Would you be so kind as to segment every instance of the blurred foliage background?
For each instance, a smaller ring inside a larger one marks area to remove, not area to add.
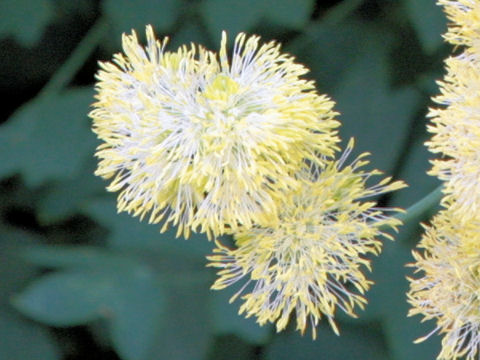
[[[237,316],[238,303],[227,303],[233,291],[210,292],[215,273],[204,265],[212,244],[199,234],[188,240],[174,239],[174,230],[160,236],[158,227],[116,212],[115,195],[104,191],[105,183],[94,177],[96,140],[86,115],[93,100],[93,82],[98,60],[107,60],[120,49],[121,34],[134,28],[143,35],[145,24],[153,24],[158,37],[171,36],[170,49],[193,41],[217,51],[221,30],[226,29],[231,36],[240,31],[259,34],[265,40],[275,39],[283,43],[283,49],[308,66],[320,92],[332,96],[341,114],[343,141],[356,137],[356,152],[371,151],[372,166],[409,183],[410,187],[380,201],[384,204],[408,207],[439,185],[425,174],[430,156],[425,149],[425,115],[432,95],[438,92],[435,81],[443,75],[443,59],[452,51],[440,38],[446,27],[446,19],[434,0],[59,0],[0,0],[0,91],[2,100],[0,138],[0,358],[56,360],[104,359],[141,360],[234,359],[238,360],[327,359],[388,360],[434,359],[439,350],[438,336],[416,346],[411,342],[434,327],[434,323],[420,324],[419,318],[406,318],[406,276],[412,272],[404,265],[412,260],[410,252],[418,240],[421,229],[417,221],[404,225],[395,242],[386,241],[383,254],[373,261],[372,278],[376,283],[368,294],[369,304],[357,320],[338,315],[341,337],[336,337],[325,322],[320,325],[318,341],[289,330],[277,335],[271,326],[258,327],[253,320]]]

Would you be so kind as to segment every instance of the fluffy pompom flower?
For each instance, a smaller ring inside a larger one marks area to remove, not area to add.
[[[457,218],[463,222],[468,221],[471,217],[476,215],[480,209],[480,145],[480,0],[470,0],[448,1],[438,1],[443,6],[451,22],[445,38],[454,45],[466,45],[462,54],[446,59],[446,65],[447,73],[443,81],[439,82],[441,94],[432,100],[444,106],[430,110],[429,115],[431,122],[427,129],[434,135],[427,145],[431,152],[441,154],[442,158],[432,161],[433,167],[429,174],[436,176],[445,182],[444,187],[444,203],[464,215]]]
[[[462,213],[464,217],[458,218],[463,222],[478,214],[480,207],[480,149],[480,62],[475,63],[463,57],[451,58],[446,61],[448,73],[444,80],[440,84],[442,94],[433,100],[447,107],[440,109],[431,109],[429,115],[432,119],[432,124],[428,126],[428,130],[434,135],[427,144],[431,152],[443,154],[444,158],[432,160],[433,167],[429,173],[436,176],[445,182],[444,187],[445,196],[444,203]]]
[[[412,308],[409,312],[410,316],[418,314],[424,315],[424,321],[434,319],[437,324],[436,328],[428,335],[416,341],[421,342],[436,332],[443,334],[442,349],[437,359],[448,360],[466,356],[466,360],[475,360],[479,350],[480,342],[480,255],[477,247],[480,242],[480,225],[478,221],[460,225],[457,214],[449,209],[441,212],[433,219],[431,226],[426,227],[426,231],[418,247],[425,249],[423,253],[414,252],[415,263],[410,266],[416,267],[416,273],[420,272],[422,276],[416,279],[409,279],[411,283],[408,298]]]
[[[291,56],[280,53],[280,45],[272,42],[259,46],[259,37],[241,34],[236,37],[232,56],[228,58],[226,34],[222,35],[221,47],[218,55],[199,46],[181,47],[175,52],[164,51],[167,40],[157,41],[151,28],[147,26],[147,47],[140,46],[135,33],[123,36],[123,54],[115,54],[113,62],[103,62],[97,76],[95,109],[91,113],[94,131],[103,142],[95,153],[100,160],[96,174],[111,180],[108,191],[120,191],[118,198],[118,209],[142,218],[148,214],[150,223],[157,223],[164,219],[163,231],[169,224],[178,225],[177,235],[188,237],[191,230],[198,230],[214,236],[237,230],[239,226],[250,227],[254,224],[274,223],[277,214],[276,199],[279,193],[297,185],[292,174],[302,165],[302,159],[318,154],[328,157],[333,156],[338,138],[334,129],[338,127],[332,101],[316,93],[313,82],[300,79],[309,70],[295,62]]]
[[[277,332],[285,328],[293,311],[296,315],[297,329],[304,333],[309,321],[312,326],[312,337],[316,337],[316,326],[322,315],[326,316],[334,331],[339,334],[334,319],[336,307],[355,318],[354,306],[363,308],[366,301],[362,294],[372,285],[362,271],[364,267],[370,270],[370,263],[364,256],[368,254],[379,254],[382,242],[376,238],[381,235],[390,236],[383,232],[384,226],[395,228],[401,221],[383,214],[382,210],[396,210],[376,208],[374,201],[360,202],[365,198],[404,187],[402,182],[391,183],[388,177],[375,186],[367,187],[366,182],[373,175],[378,175],[377,171],[365,172],[358,169],[369,162],[363,160],[365,153],[351,164],[343,167],[343,163],[350,150],[351,145],[339,161],[330,161],[324,168],[313,164],[311,168],[305,169],[299,177],[302,186],[284,198],[280,204],[279,223],[277,227],[256,227],[235,234],[236,249],[231,249],[218,242],[214,254],[208,257],[210,266],[220,268],[217,279],[212,288],[222,289],[247,277],[245,283],[230,301],[241,295],[243,302],[239,313],[245,313],[247,317],[255,316],[260,325],[269,322],[276,323]]]
[[[479,31],[480,17],[480,1],[476,0],[439,0],[438,4],[443,6],[446,14],[450,22],[448,31],[444,36],[445,39],[452,44],[457,45],[463,45],[468,46],[468,48],[478,53],[480,49],[480,35]]]

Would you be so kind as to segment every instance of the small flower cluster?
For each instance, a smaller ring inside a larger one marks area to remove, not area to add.
[[[433,135],[427,146],[432,153],[441,154],[443,158],[432,161],[433,165],[430,174],[435,176],[444,181],[444,203],[459,212],[459,219],[466,221],[473,217],[477,217],[480,210],[480,169],[479,165],[480,159],[480,79],[480,0],[440,0],[439,4],[443,5],[448,18],[451,22],[445,38],[455,46],[464,46],[463,52],[456,56],[449,57],[445,62],[447,73],[443,80],[439,82],[441,94],[432,100],[445,107],[430,110],[429,115],[432,120],[428,129]]]
[[[434,333],[438,332],[443,335],[442,346],[438,359],[457,359],[464,356],[469,360],[473,360],[478,352],[480,341],[480,258],[478,247],[480,240],[480,222],[462,223],[458,213],[449,209],[445,209],[435,216],[430,226],[426,227],[426,231],[419,245],[424,250],[423,254],[414,252],[416,272],[423,272],[423,276],[412,281],[408,299],[412,305],[409,315],[422,314],[425,320],[435,319],[437,323],[436,328],[428,335],[416,341],[421,342]]]
[[[338,138],[335,129],[340,124],[334,119],[333,102],[315,92],[313,82],[299,78],[308,71],[304,66],[295,63],[292,57],[280,53],[278,45],[272,42],[259,46],[259,38],[255,36],[248,38],[242,33],[237,37],[232,58],[228,59],[224,32],[219,55],[198,46],[182,47],[175,52],[164,51],[168,38],[161,42],[155,39],[152,28],[147,26],[147,48],[140,47],[135,33],[123,36],[124,55],[116,54],[113,63],[103,62],[97,77],[97,101],[91,114],[94,130],[103,143],[95,154],[101,159],[96,174],[107,179],[114,178],[107,190],[120,192],[118,199],[118,211],[126,211],[142,218],[148,214],[150,223],[158,223],[166,218],[164,231],[170,223],[177,226],[179,235],[189,236],[191,230],[199,229],[213,237],[236,231],[240,225],[250,227],[254,224],[268,224],[277,212],[276,201],[279,194],[297,186],[290,175],[297,171],[303,159],[319,154],[331,157],[337,148]]]
[[[366,301],[362,295],[372,285],[362,272],[362,267],[370,269],[370,262],[363,257],[368,254],[379,255],[382,245],[379,236],[391,237],[381,229],[398,226],[401,221],[384,215],[382,209],[375,207],[375,202],[363,202],[359,200],[404,187],[402,182],[391,183],[389,178],[369,188],[366,184],[367,180],[378,172],[366,172],[359,169],[369,162],[362,159],[365,153],[349,165],[343,165],[346,156],[352,149],[353,141],[339,161],[330,161],[323,167],[316,163],[311,163],[298,174],[298,180],[303,185],[279,201],[279,221],[277,226],[243,229],[235,235],[236,249],[230,249],[218,243],[216,254],[209,257],[210,265],[220,268],[219,277],[213,286],[214,289],[221,289],[244,278],[248,278],[233,299],[246,292],[242,298],[244,302],[240,309],[247,317],[256,316],[259,323],[276,322],[277,332],[285,328],[291,313],[295,312],[298,330],[304,332],[308,322],[312,325],[312,337],[316,337],[315,328],[323,314],[327,318],[333,330],[338,334],[338,329],[334,321],[336,307],[355,318],[354,307],[364,308]]]
[[[308,70],[280,51],[280,45],[273,42],[261,45],[257,36],[237,35],[231,57],[227,53],[227,37],[223,33],[219,54],[209,51],[200,46],[182,47],[175,52],[164,51],[167,40],[157,41],[151,27],[147,27],[147,47],[140,46],[135,32],[123,37],[124,54],[115,55],[113,62],[103,62],[97,77],[97,101],[91,114],[94,130],[102,142],[96,154],[100,159],[96,174],[112,181],[107,190],[118,191],[118,209],[142,218],[148,216],[151,223],[163,222],[162,231],[172,224],[178,227],[177,235],[188,237],[191,231],[201,231],[214,239],[217,247],[209,258],[210,266],[220,268],[213,289],[221,289],[245,278],[245,284],[237,294],[244,302],[239,311],[247,316],[255,316],[260,324],[275,322],[279,331],[285,328],[292,313],[296,315],[297,329],[304,333],[309,320],[315,338],[315,326],[324,315],[338,334],[334,319],[337,307],[354,317],[354,306],[363,307],[366,301],[361,295],[372,285],[361,270],[370,268],[366,254],[379,254],[381,247],[380,236],[387,236],[385,228],[396,228],[401,221],[384,214],[385,209],[377,207],[375,201],[363,200],[404,187],[401,181],[393,182],[388,178],[375,185],[366,184],[378,171],[365,172],[360,168],[367,164],[364,153],[349,165],[344,164],[353,146],[353,140],[339,159],[335,159],[338,149],[337,121],[333,102],[326,96],[317,94],[313,82],[301,78]],[[230,249],[217,239],[224,234],[234,235],[235,249]]]
[[[432,221],[418,246],[424,249],[423,253],[413,252],[416,262],[413,266],[424,275],[419,279],[410,279],[411,287],[408,295],[412,308],[409,315],[421,314],[427,319],[436,319],[437,326],[432,333],[438,332],[443,335],[442,349],[437,359],[456,359],[463,356],[471,360],[478,354],[480,341],[480,279],[479,275],[480,253],[478,246],[480,242],[480,49],[480,0],[439,0],[451,22],[445,40],[456,46],[462,46],[463,52],[446,60],[447,73],[440,85],[441,94],[433,99],[444,107],[429,110],[431,121],[428,129],[433,135],[427,146],[432,153],[441,154],[441,158],[432,161],[433,166],[430,174],[442,180],[444,196],[442,200],[443,209]],[[429,335],[419,340],[428,339]]]

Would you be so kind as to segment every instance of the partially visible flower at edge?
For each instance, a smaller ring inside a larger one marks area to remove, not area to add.
[[[151,27],[147,26],[147,47],[140,46],[135,32],[123,36],[123,54],[116,54],[112,62],[102,62],[97,76],[95,109],[91,113],[94,131],[102,142],[95,155],[100,159],[96,175],[112,180],[107,190],[120,192],[118,196],[118,209],[143,218],[147,215],[151,224],[165,220],[162,232],[171,224],[178,226],[177,235],[189,236],[191,230],[205,232],[211,237],[234,232],[240,227],[251,227],[255,224],[271,224],[277,220],[276,202],[281,193],[299,186],[293,176],[304,159],[316,155],[327,158],[333,156],[339,140],[335,129],[340,124],[334,118],[333,101],[315,91],[313,82],[300,78],[309,71],[290,56],[280,52],[280,46],[273,41],[259,46],[259,37],[240,34],[236,37],[232,57],[227,56],[227,38],[223,32],[219,55],[192,44],[190,48],[184,46],[173,52],[164,51],[168,38],[158,42]]]
[[[316,337],[316,326],[323,315],[327,318],[334,332],[339,333],[334,320],[336,308],[355,318],[354,307],[364,308],[366,300],[362,295],[372,285],[362,272],[363,268],[370,269],[370,261],[363,256],[370,254],[379,254],[382,246],[379,236],[391,237],[384,230],[389,227],[395,229],[401,223],[398,219],[385,215],[383,211],[399,211],[399,209],[376,207],[375,201],[360,200],[405,187],[402,181],[391,182],[390,177],[373,186],[366,186],[370,176],[381,174],[377,171],[366,172],[359,169],[369,162],[363,159],[368,154],[363,154],[349,165],[344,163],[353,146],[352,141],[339,161],[329,161],[323,169],[314,162],[304,169],[299,176],[302,186],[283,199],[279,205],[279,223],[277,227],[257,227],[239,232],[234,236],[236,248],[232,250],[218,242],[214,254],[208,257],[210,266],[219,268],[219,277],[211,288],[219,290],[243,280],[244,284],[231,300],[241,297],[243,301],[239,313],[245,313],[246,317],[255,316],[260,325],[270,322],[276,323],[277,331],[284,330],[292,313],[296,315],[297,329],[304,333],[309,322],[312,329],[312,338]]]
[[[477,0],[438,0],[438,4],[442,6],[449,20],[449,25],[448,30],[444,37],[451,44],[456,45],[467,46],[467,53],[475,53],[480,54],[480,38],[479,34],[480,12],[480,2]]]
[[[436,103],[441,104],[442,108],[431,108],[428,115],[432,119],[427,130],[434,135],[426,144],[432,153],[441,154],[441,158],[432,161],[433,166],[429,174],[437,177],[445,182],[443,190],[445,194],[443,201],[444,205],[455,209],[463,215],[457,217],[459,221],[466,222],[480,210],[480,158],[480,84],[480,0],[441,0],[437,3],[442,6],[450,21],[448,31],[444,36],[447,41],[456,46],[462,46],[462,53],[449,57],[445,62],[447,73],[442,81],[438,82],[442,94],[432,98]]]
[[[457,212],[446,209],[435,216],[430,226],[425,226],[426,231],[419,245],[423,252],[414,251],[415,263],[409,265],[416,268],[415,272],[423,275],[418,278],[409,278],[410,284],[410,289],[408,293],[408,300],[412,307],[409,312],[409,316],[420,314],[424,316],[424,321],[434,319],[437,325],[432,332],[416,341],[420,342],[425,340],[435,333],[443,334],[442,347],[437,359],[457,359],[466,355],[466,360],[474,360],[479,351],[480,339],[480,255],[478,248],[480,241],[480,221],[473,221],[469,223],[463,223],[459,221]]]
[[[446,59],[446,67],[448,72],[443,81],[439,82],[442,94],[434,98],[435,102],[447,106],[443,108],[431,108],[428,115],[432,119],[427,128],[434,136],[426,143],[431,153],[440,153],[444,157],[430,161],[434,164],[429,174],[437,177],[444,182],[444,190],[445,196],[443,200],[444,205],[455,209],[463,215],[458,217],[459,221],[466,222],[480,212],[480,73],[480,59],[475,62],[463,55]]]
[[[418,247],[424,250],[412,252],[416,262],[409,265],[422,275],[417,278],[409,278],[408,300],[412,307],[408,315],[423,315],[424,320],[436,320],[436,326],[432,332],[417,340],[417,343],[425,340],[435,333],[442,335],[442,348],[437,359],[454,360],[466,356],[467,360],[476,360],[480,344],[480,254],[478,246],[480,238],[480,94],[480,0],[438,0],[450,21],[445,39],[453,45],[463,47],[458,55],[450,56],[445,62],[447,73],[439,83],[441,94],[432,99],[443,107],[430,109],[428,116],[432,119],[427,130],[434,135],[426,144],[431,152],[442,156],[432,161],[433,166],[429,173],[443,181],[444,196],[440,204],[445,208],[433,218],[431,225],[425,227],[425,232]]]

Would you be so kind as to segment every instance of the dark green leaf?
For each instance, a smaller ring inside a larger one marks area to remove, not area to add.
[[[129,360],[144,360],[151,359],[150,354],[152,348],[160,336],[159,331],[165,321],[166,309],[165,295],[163,290],[159,285],[153,274],[145,269],[137,268],[134,273],[129,274],[125,274],[119,285],[115,290],[115,296],[112,300],[112,315],[110,319],[110,331],[113,345],[122,359]]]
[[[385,47],[381,46],[380,39],[373,38],[371,42],[364,44],[361,56],[346,71],[341,81],[337,85],[332,94],[337,104],[336,108],[341,114],[339,118],[343,124],[340,133],[345,142],[353,136],[356,140],[356,152],[372,152],[371,160],[372,166],[388,173],[393,170],[398,160],[408,136],[412,117],[416,113],[420,98],[420,94],[412,88],[393,90],[389,88],[388,69],[385,51]]]
[[[387,360],[388,357],[380,329],[374,324],[365,324],[362,326],[357,326],[342,324],[340,329],[341,335],[337,337],[329,327],[327,322],[323,321],[318,328],[318,336],[316,340],[312,341],[309,334],[302,336],[297,332],[287,331],[278,335],[267,349],[265,359],[268,360],[306,360],[317,359],[340,360],[350,359],[363,360]]]
[[[416,316],[412,318],[407,318],[406,314],[408,310],[407,303],[403,301],[400,307],[396,307],[398,303],[392,303],[391,306],[397,310],[391,312],[384,322],[385,337],[393,358],[397,360],[426,359],[436,359],[441,349],[441,338],[437,335],[432,336],[425,341],[419,344],[413,344],[413,341],[430,333],[436,326],[435,321],[430,321],[425,323],[421,323],[421,316]]]
[[[447,28],[446,23],[446,17],[443,13],[440,6],[435,1],[415,0],[405,0],[405,3],[407,10],[409,16],[425,51],[430,54],[434,52],[443,42],[442,34],[445,33]]]
[[[330,93],[335,89],[335,85],[342,79],[344,75],[363,53],[362,50],[369,37],[364,34],[370,34],[371,30],[365,24],[351,21],[341,25],[342,26],[319,23],[313,24],[307,27],[304,34],[295,41],[289,44],[285,50],[299,58],[299,61],[306,64],[311,70],[311,73],[307,74],[306,77],[316,79],[319,92],[324,93]]]
[[[253,344],[265,344],[268,340],[272,332],[272,326],[268,324],[263,326],[256,323],[255,318],[250,318],[246,319],[243,315],[239,315],[238,312],[241,301],[237,300],[235,303],[230,303],[229,300],[235,293],[234,289],[229,288],[219,291],[214,291],[211,297],[212,301],[211,307],[212,307],[214,326],[217,333],[224,335],[233,334],[247,342]]]
[[[436,158],[434,154],[430,153],[424,143],[427,140],[425,136],[420,135],[419,138],[410,145],[410,149],[402,165],[403,165],[398,177],[406,182],[409,186],[409,187],[393,194],[392,199],[392,203],[396,206],[400,206],[407,208],[421,199],[440,185],[440,181],[435,177],[427,175],[427,171],[431,169],[430,159]]]
[[[423,231],[420,226],[419,222],[428,219],[415,219],[401,227],[394,243],[387,243],[379,259],[375,260],[373,278],[376,284],[368,295],[370,303],[366,313],[371,316],[375,313],[377,317],[383,320],[386,340],[395,360],[424,359],[435,359],[440,349],[439,338],[435,336],[420,344],[413,345],[414,340],[429,333],[436,326],[432,322],[422,323],[420,315],[409,319],[407,315],[409,308],[406,297],[409,286],[406,277],[413,276],[413,269],[405,267],[407,263],[414,262],[409,246],[415,244],[419,239]],[[428,160],[433,156],[427,150],[423,143],[424,137],[420,135],[418,139],[411,144],[411,149],[398,176],[410,184],[409,188],[397,192],[392,198],[392,204],[407,207],[412,205],[438,186],[438,180],[425,173],[430,167]]]
[[[0,226],[1,235],[0,242],[0,359],[36,359],[55,360],[60,359],[60,354],[55,344],[45,328],[23,319],[18,313],[13,311],[10,302],[12,295],[22,289],[25,285],[36,273],[35,269],[21,258],[19,254],[23,246],[32,245],[38,242],[37,238],[28,233]]]
[[[73,326],[87,323],[98,318],[109,309],[114,291],[114,281],[110,273],[103,273],[96,271],[68,271],[44,276],[28,287],[14,299],[14,304],[21,312],[38,321],[54,326]]]
[[[14,299],[14,304],[21,312],[38,321],[55,326],[71,326],[84,324],[101,317],[108,321],[113,344],[121,356],[126,359],[143,359],[152,347],[162,321],[165,304],[165,296],[159,281],[149,267],[137,264],[133,264],[127,260],[125,263],[110,264],[106,263],[104,267],[98,266],[64,271],[45,276],[36,281]]]
[[[207,359],[212,360],[229,360],[233,359],[238,360],[250,360],[256,358],[256,347],[244,342],[236,336],[230,335],[224,336],[216,337],[213,344],[211,344]]]
[[[46,360],[60,360],[61,356],[57,346],[54,344],[53,340],[46,330],[40,326],[24,320],[17,316],[5,311],[0,311],[0,358],[7,360],[37,359]]]
[[[125,213],[116,213],[116,203],[114,199],[110,198],[106,199],[101,199],[89,202],[83,211],[111,231],[107,239],[112,247],[126,249],[130,248],[137,249],[142,248],[162,250],[164,255],[173,253],[182,256],[193,256],[197,259],[201,256],[208,254],[213,246],[212,242],[208,242],[206,236],[202,234],[194,234],[187,240],[181,238],[175,239],[176,229],[172,228],[162,235],[160,231],[162,224],[150,224],[146,221],[142,221]]]
[[[22,289],[37,273],[36,268],[21,258],[21,252],[25,246],[32,246],[40,241],[40,239],[26,232],[0,226],[0,277],[1,281],[0,292],[0,306],[9,306],[10,297],[16,292]]]
[[[0,37],[11,35],[24,46],[32,46],[40,40],[44,30],[54,15],[54,8],[51,0],[38,0],[34,1],[26,0],[2,0],[0,3]]]
[[[28,186],[37,186],[48,180],[72,179],[77,174],[86,158],[93,155],[95,143],[95,137],[90,128],[90,123],[87,118],[89,104],[93,101],[93,91],[89,88],[73,89],[56,96],[37,98],[28,103],[18,111],[4,124],[0,128],[0,152],[2,156],[0,163],[0,177],[9,176],[19,171],[22,175]]]
[[[197,18],[188,19],[188,21],[183,22],[179,30],[172,34],[172,40],[166,48],[172,51],[186,44],[194,43],[198,44],[202,44],[204,46],[208,46],[209,36],[202,25],[197,16]],[[218,47],[218,44],[215,45]]]
[[[394,169],[408,137],[412,118],[418,110],[421,98],[419,92],[411,88],[392,89],[390,83],[390,70],[388,60],[389,43],[392,44],[393,34],[384,29],[377,28],[369,24],[357,21],[349,21],[344,24],[330,25],[321,24],[308,27],[305,34],[287,48],[290,52],[298,56],[300,61],[306,63],[312,70],[312,74],[306,76],[317,78],[319,92],[328,94],[336,103],[335,109],[340,112],[339,119],[342,123],[340,134],[345,144],[351,136],[356,139],[356,148],[353,153],[368,152],[372,153],[371,159],[372,167],[378,168],[388,173]]]
[[[230,36],[231,40],[240,32],[248,32],[253,26],[257,24],[262,17],[265,10],[264,1],[252,0],[237,1],[235,0],[206,0],[202,5],[202,15],[207,25],[210,32],[214,39],[219,39],[220,35],[223,30],[227,31]]]
[[[36,320],[55,326],[70,326],[84,324],[101,317],[107,320],[113,345],[122,358],[128,360],[150,359],[148,355],[157,339],[165,314],[165,295],[159,279],[149,266],[142,265],[130,258],[119,256],[100,249],[84,247],[66,247],[60,248],[39,247],[26,249],[24,256],[38,264],[51,267],[68,267],[65,271],[48,275],[38,280],[15,298],[14,303],[19,310]]]
[[[414,223],[403,227],[401,235],[397,239],[395,246],[389,246],[382,255],[381,262],[378,266],[378,271],[382,272],[386,281],[378,282],[379,292],[371,294],[371,301],[374,307],[382,306],[383,314],[383,321],[386,339],[392,354],[396,360],[421,359],[434,359],[439,351],[439,341],[433,337],[428,341],[418,345],[412,345],[414,340],[429,333],[436,324],[420,322],[421,317],[408,318],[407,313],[410,307],[407,301],[406,293],[409,287],[406,277],[412,275],[412,269],[404,266],[414,261],[409,248],[403,245],[409,242],[405,237],[419,237],[418,224]]]
[[[38,203],[37,212],[39,221],[43,224],[50,224],[65,220],[78,212],[85,203],[99,194],[104,194],[105,190],[105,183],[98,177],[93,174],[96,164],[93,158],[87,159],[88,165],[82,167],[78,175],[73,178],[62,181],[58,181],[51,184],[43,193]]]
[[[311,0],[263,0],[264,6],[267,10],[265,13],[266,18],[276,24],[286,27],[296,29],[301,29],[309,20],[312,13],[315,1]]]
[[[70,245],[58,246],[38,246],[24,247],[20,252],[21,256],[31,263],[48,268],[74,268],[79,269],[84,268],[88,269],[97,268],[110,268],[120,267],[130,263],[134,266],[134,260],[125,255],[121,255],[103,248],[88,246],[74,246]]]
[[[303,0],[299,1],[293,0],[246,0],[242,1],[228,0],[206,0],[202,5],[201,13],[206,22],[212,36],[216,39],[218,39],[222,30],[227,31],[232,39],[238,32],[248,32],[263,19],[285,28],[301,29],[309,20],[313,9],[314,2],[310,0]]]
[[[173,282],[169,288],[168,299],[165,315],[158,337],[155,341],[155,344],[147,358],[149,360],[161,360],[165,359],[172,360],[199,359],[204,359],[209,345],[212,341],[213,334],[211,316],[209,309],[208,299],[209,291],[207,281],[195,282],[188,281],[188,277],[186,279]],[[194,273],[185,275],[190,277],[195,277]]]
[[[392,304],[396,304],[395,311],[399,310],[399,303],[402,304],[406,303],[406,297],[405,293],[406,285],[406,274],[407,270],[405,266],[406,263],[412,261],[410,253],[410,249],[400,243],[397,235],[395,242],[385,241],[381,255],[372,262],[373,273],[369,274],[369,278],[375,282],[366,295],[368,302],[365,312],[361,313],[360,320],[378,320],[382,319],[392,311]],[[418,236],[418,234],[410,232],[410,236]],[[402,227],[402,232],[406,230]]]
[[[106,0],[102,2],[103,10],[112,23],[115,34],[120,34],[124,32],[130,33],[131,29],[135,29],[138,33],[143,34],[147,24],[151,24],[159,32],[164,32],[170,28],[175,22],[178,16],[180,8],[180,1],[172,0],[153,1],[147,0]]]

